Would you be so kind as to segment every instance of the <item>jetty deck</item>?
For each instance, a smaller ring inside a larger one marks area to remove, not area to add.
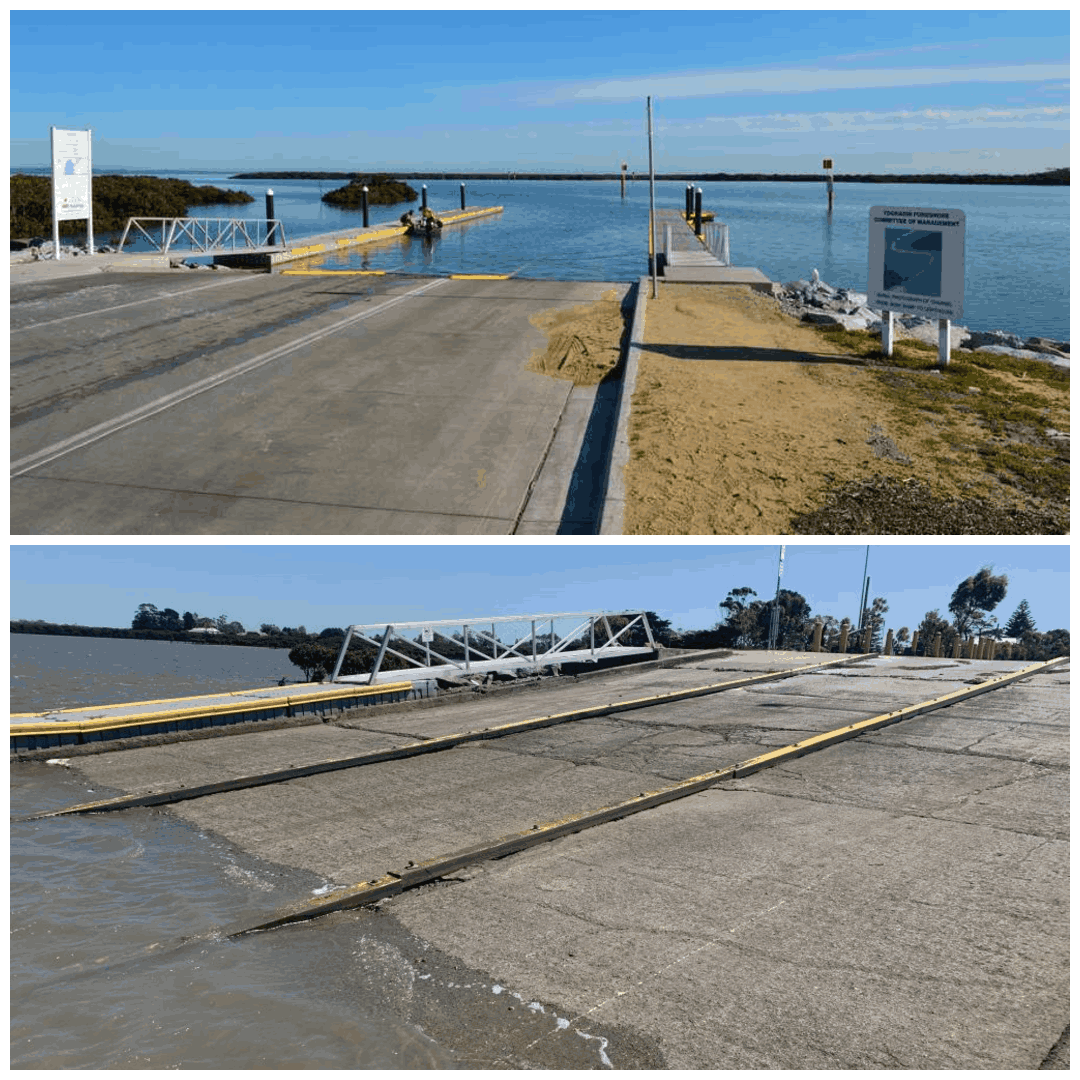
[[[844,657],[845,664],[673,701],[665,693],[836,658],[757,652],[687,656],[678,667],[625,668],[558,687],[465,699],[441,708],[403,702],[330,724],[73,757],[69,763],[101,795],[169,786],[188,789],[323,756],[363,752],[392,739],[422,739],[608,701],[604,714],[489,738],[434,753],[199,795],[176,802],[169,812],[271,863],[305,869],[342,888],[293,904],[268,897],[267,921],[325,915],[369,933],[386,916],[460,966],[479,1007],[465,994],[439,1037],[501,1067],[560,1067],[581,1033],[598,1037],[613,1067],[718,1068],[1037,1068],[1061,1049],[1069,1019],[1069,665],[902,657]],[[522,1003],[520,1022],[491,1027],[488,1007],[495,985],[499,1005]],[[426,993],[420,948],[400,958],[417,996]],[[661,803],[653,797],[704,775],[709,782]],[[621,710],[619,702],[649,696],[650,707]],[[891,718],[881,726],[851,730],[869,718]]]
[[[301,238],[287,245],[283,251],[278,249],[255,252],[241,252],[216,255],[214,264],[230,267],[252,269],[271,269],[285,264],[319,257],[377,242],[404,236],[407,231],[406,227],[397,220],[363,227],[346,229]],[[466,206],[462,209],[435,213],[446,227],[462,224],[502,213],[503,207]]]
[[[725,266],[705,247],[681,212],[674,210],[657,210],[655,214],[656,234],[663,279],[670,282],[690,283],[746,285],[759,291],[772,292],[772,281],[757,268]],[[666,227],[670,227],[671,247],[665,248]]]

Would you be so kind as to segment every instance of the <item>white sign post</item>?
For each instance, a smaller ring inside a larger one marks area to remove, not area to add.
[[[91,176],[91,130],[67,130],[51,127],[52,199],[54,252],[60,259],[59,221],[87,219],[87,253],[94,254],[93,235]]]
[[[894,311],[939,320],[939,362],[943,367],[949,360],[951,322],[963,314],[965,214],[961,210],[875,206],[870,209],[869,248],[868,306],[883,310],[883,352],[892,355]]]

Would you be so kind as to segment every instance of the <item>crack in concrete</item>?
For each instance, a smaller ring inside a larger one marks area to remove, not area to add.
[[[715,785],[715,789],[731,792],[752,792],[778,798],[787,798],[829,805],[845,806],[878,811],[892,818],[912,818],[923,819],[939,823],[966,824],[1016,835],[1041,838],[1050,841],[1068,842],[1068,833],[1050,833],[1030,831],[998,824],[974,823],[932,813],[919,813],[908,808],[898,809],[866,801],[820,798],[804,793],[791,793],[763,787],[755,787],[745,779],[721,781]],[[771,771],[776,774],[781,767],[776,766]]]

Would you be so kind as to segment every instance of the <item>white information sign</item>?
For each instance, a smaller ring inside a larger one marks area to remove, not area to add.
[[[65,130],[52,128],[53,211],[55,221],[91,218],[91,175],[90,130]]]
[[[423,627],[421,631],[421,640],[426,643],[432,642],[434,637],[433,627]]]
[[[868,306],[879,310],[913,314],[924,318],[955,320],[963,314],[965,214],[957,209],[904,208],[875,206],[870,209]]]

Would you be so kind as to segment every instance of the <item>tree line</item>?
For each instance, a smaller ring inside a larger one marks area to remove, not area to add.
[[[1070,167],[1025,174],[835,174],[834,182],[885,183],[994,184],[1059,186],[1070,184]],[[529,173],[503,170],[496,172],[409,172],[409,178],[420,180],[503,180],[507,179],[553,181],[606,181],[619,180],[622,173]],[[656,181],[765,182],[823,182],[823,173],[780,174],[754,172],[750,173],[674,173],[656,174]],[[245,180],[276,179],[353,180],[362,175],[354,172],[280,171],[269,170],[236,174],[230,179]],[[637,172],[629,174],[633,179],[642,179]]]
[[[994,614],[1008,592],[1007,574],[994,575],[992,567],[984,567],[958,584],[948,604],[949,618],[934,609],[926,613],[917,627],[886,630],[887,599],[876,596],[856,621],[814,614],[807,599],[795,590],[781,589],[777,597],[763,600],[748,586],[731,589],[719,606],[726,614],[711,629],[691,630],[674,629],[670,621],[651,611],[645,613],[656,645],[689,649],[762,649],[768,646],[776,609],[775,647],[791,651],[811,650],[818,635],[821,651],[880,652],[887,648],[896,655],[948,655],[979,640],[999,643],[998,655],[1014,659],[1043,660],[1070,654],[1070,632],[1063,629],[1038,632],[1028,601],[1023,598],[1003,625]],[[143,603],[138,606],[129,629],[52,623],[42,620],[11,620],[10,632],[193,642],[290,650],[289,658],[308,681],[325,679],[335,668],[346,629],[332,626],[311,634],[303,625],[294,628],[263,622],[256,632],[223,614],[211,617]],[[419,634],[412,640],[400,639],[381,661],[381,671],[403,670],[411,666],[409,660],[424,663],[427,653]],[[374,644],[353,639],[342,664],[340,674],[363,674],[372,668],[383,639],[376,634]],[[462,635],[439,635],[433,649],[451,661],[464,660],[466,646]],[[644,627],[638,622],[618,638],[622,644],[643,647],[649,643]],[[624,630],[629,620],[626,616],[607,616],[613,632]],[[588,628],[567,649],[585,649],[590,643]],[[539,651],[552,646],[549,635],[537,634]],[[603,641],[604,626],[598,621],[593,628]]]
[[[880,652],[887,647],[896,655],[951,655],[959,647],[969,650],[975,641],[994,641],[1005,648],[1012,659],[1044,660],[1070,653],[1070,634],[1066,629],[1038,632],[1027,599],[1022,600],[1003,626],[993,613],[1007,595],[1008,575],[995,575],[990,567],[984,567],[958,584],[948,604],[949,619],[936,608],[926,613],[917,628],[901,627],[893,633],[886,631],[887,600],[881,596],[873,599],[857,621],[813,614],[804,596],[783,588],[776,599],[761,600],[750,587],[732,589],[720,606],[727,616],[711,630],[680,634],[679,644],[687,648],[724,647],[747,649],[767,647],[774,611],[778,608],[776,647],[796,651],[809,649],[819,628],[822,651],[838,652],[842,643],[849,652]]]

